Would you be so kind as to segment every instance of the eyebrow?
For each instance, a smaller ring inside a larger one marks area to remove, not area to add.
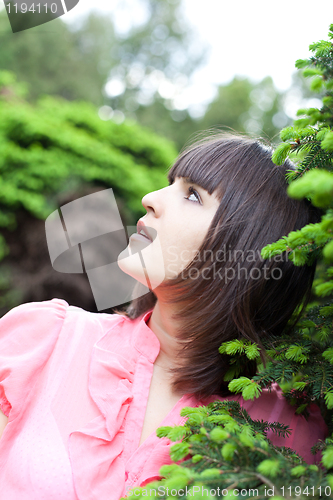
[[[184,184],[188,185],[190,184],[194,184],[200,191],[199,195],[200,193],[201,198],[205,197],[208,193],[209,196],[212,196],[213,192],[212,194],[205,188],[201,185],[192,180],[190,177],[180,176],[176,176],[181,178]]]
[[[200,189],[204,191],[206,191],[201,185],[192,180],[189,176],[185,177],[186,176],[177,175],[173,180],[177,179],[175,178],[180,178],[184,184],[188,185],[193,184],[196,186]],[[170,182],[169,180],[169,184],[170,186]]]
[[[201,187],[201,186],[192,180],[191,179],[190,177],[181,177],[184,183],[187,184],[194,184],[199,187]]]

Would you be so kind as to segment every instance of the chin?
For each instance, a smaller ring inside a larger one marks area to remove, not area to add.
[[[122,271],[137,280],[141,282],[144,278],[144,274],[142,265],[138,254],[129,255],[127,249],[120,253],[117,260],[118,266]]]
[[[138,246],[129,244],[125,250],[118,255],[118,265],[121,270],[149,288],[153,290],[161,284],[165,279],[165,268],[162,250],[158,241],[154,240],[152,244]],[[147,277],[149,281],[148,284]]]

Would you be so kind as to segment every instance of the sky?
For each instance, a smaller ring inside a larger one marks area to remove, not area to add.
[[[183,107],[189,105],[193,106],[208,103],[216,93],[217,85],[229,82],[236,75],[246,76],[257,82],[270,74],[278,90],[285,90],[290,86],[292,75],[295,71],[295,59],[306,58],[310,55],[308,47],[312,43],[322,39],[327,39],[329,24],[333,22],[333,0],[320,0],[318,9],[313,1],[294,2],[289,0],[274,1],[270,0],[183,0],[183,15],[198,33],[198,39],[209,46],[208,58],[205,64],[194,73],[191,83],[183,97]],[[70,23],[77,21],[81,16],[94,9],[108,13],[112,13],[115,17],[119,31],[125,31],[135,22],[140,23],[145,17],[138,0],[81,0],[79,4],[62,19]]]
[[[295,59],[307,58],[310,54],[308,47],[312,43],[322,39],[327,39],[329,24],[333,22],[333,0],[319,0],[317,9],[315,2],[307,0],[300,2],[285,0],[274,1],[270,0],[183,0],[182,15],[197,31],[198,41],[209,46],[207,62],[193,74],[190,84],[182,94],[179,109],[191,106],[200,110],[200,106],[204,106],[213,99],[218,85],[229,82],[235,75],[246,76],[257,82],[270,74],[276,86],[280,91],[290,87],[292,75],[295,71]],[[132,25],[144,21],[146,13],[142,7],[142,0],[80,0],[78,5],[61,18],[70,24],[77,22],[91,10],[97,10],[114,16],[118,31],[125,32]]]

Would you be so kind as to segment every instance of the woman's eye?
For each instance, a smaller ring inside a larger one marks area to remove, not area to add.
[[[190,201],[197,202],[201,203],[200,197],[196,190],[191,186],[189,186],[188,191],[189,195],[184,198],[187,199]]]

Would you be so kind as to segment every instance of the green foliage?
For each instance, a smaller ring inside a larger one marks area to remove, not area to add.
[[[271,478],[275,478],[280,472],[281,474],[281,467],[278,459],[267,459],[265,460],[264,460],[259,464],[257,468],[258,472]]]
[[[228,342],[223,343],[218,350],[222,354],[226,354],[230,356],[230,368],[226,373],[224,377],[224,381],[229,381],[238,376],[242,372],[245,360],[256,360],[260,359],[260,348],[255,344],[248,341],[241,340],[235,339],[235,340]],[[251,390],[249,387],[245,394],[250,394]]]
[[[285,354],[286,359],[287,359],[298,362],[302,364],[307,362],[309,359],[308,355],[305,353],[307,352],[303,346],[299,345],[291,345],[287,350]]]
[[[331,392],[328,391],[324,393],[325,397],[325,402],[328,409],[332,409],[333,407],[333,391]]]
[[[34,106],[17,99],[0,98],[0,112],[1,116],[0,129],[0,205],[1,209],[0,226],[11,229],[15,227],[17,211],[24,209],[39,218],[45,218],[57,205],[59,196],[75,191],[84,184],[93,186],[112,187],[116,196],[126,208],[125,215],[130,224],[142,215],[141,197],[148,192],[165,186],[165,172],[176,156],[176,151],[170,143],[130,121],[118,124],[110,120],[106,122],[100,119],[94,106],[83,102],[69,102],[59,98],[44,97]]]
[[[204,407],[185,409],[185,414],[198,415],[197,423],[185,422],[183,448],[177,443],[171,447],[180,450],[181,463],[164,466],[160,469],[161,479],[145,486],[136,488],[128,493],[140,499],[154,495],[165,500],[169,498],[216,498],[217,491],[226,498],[237,496],[236,490],[247,490],[248,495],[243,498],[267,498],[274,495],[274,499],[287,496],[287,486],[297,493],[297,498],[305,499],[310,494],[313,498],[320,499],[320,491],[331,484],[329,475],[325,476],[324,470],[314,465],[308,465],[290,449],[273,446],[267,436],[268,431],[286,436],[290,433],[288,427],[278,423],[269,423],[262,420],[252,420],[247,412],[236,401],[219,401]],[[324,453],[323,463],[329,469],[333,467],[333,456],[329,446]],[[217,419],[221,423],[216,426]],[[172,435],[170,430],[167,438]]]
[[[253,381],[262,387],[266,387],[273,380],[279,383],[289,401],[296,406],[298,412],[306,413],[309,405],[314,401],[321,407],[328,425],[332,428],[331,413],[327,410],[331,409],[331,393],[333,389],[333,341],[332,324],[333,314],[332,305],[329,303],[322,306],[315,306],[308,309],[304,316],[297,324],[293,334],[291,343],[290,335],[264,341],[264,345],[269,356],[269,361],[264,369],[253,377]]]
[[[302,177],[305,173],[314,168],[320,168],[332,171],[332,135],[331,128],[333,124],[333,96],[332,92],[333,86],[333,67],[332,63],[333,53],[333,45],[331,41],[321,41],[310,46],[310,50],[315,54],[307,60],[297,60],[296,67],[303,68],[303,76],[312,78],[312,90],[315,92],[324,92],[322,108],[299,109],[298,115],[304,115],[301,119],[295,121],[294,126],[281,130],[280,137],[284,142],[284,146],[280,144],[278,151],[286,151],[288,156],[292,153],[306,152],[305,158],[300,161],[294,174],[293,178]],[[285,156],[278,153],[274,154],[274,160],[277,164],[281,164],[284,160]],[[328,36],[331,38],[332,32],[332,25]]]
[[[288,155],[291,149],[291,145],[287,143],[281,143],[275,150],[273,156],[273,161],[279,165],[283,164]]]
[[[220,346],[219,351],[222,354],[234,355],[236,354],[240,355],[241,354],[245,354],[247,358],[251,360],[256,359],[260,357],[260,350],[257,345],[248,341],[240,340],[236,339],[232,341],[225,342]]]
[[[265,368],[261,367],[259,372],[251,380],[245,377],[233,378],[228,386],[229,390],[236,393],[242,393],[243,399],[253,399],[259,396],[262,389],[270,385],[272,381],[277,382],[283,389],[285,396],[295,408],[297,413],[307,414],[307,409],[315,400],[321,408],[329,428],[333,430],[332,414],[333,402],[333,334],[332,330],[333,308],[331,303],[310,307],[297,324],[292,336],[288,335],[262,340],[268,357]],[[233,361],[234,350],[230,349],[228,354]],[[223,346],[223,352],[227,354],[226,342]]]
[[[322,209],[323,214],[322,221],[317,224],[312,224],[292,233],[278,241],[266,246],[262,251],[262,256],[266,258],[286,251],[289,259],[296,265],[311,264],[315,259],[324,260],[325,265],[329,265],[333,259],[333,240],[332,236],[333,218],[333,82],[333,46],[332,42],[333,26],[331,24],[329,34],[330,40],[311,44],[310,49],[314,55],[307,60],[300,60],[296,62],[296,66],[303,69],[303,76],[312,78],[312,90],[316,92],[323,92],[322,106],[317,108],[301,109],[297,115],[302,117],[294,122],[294,126],[283,129],[280,136],[283,141],[274,153],[273,160],[278,164],[282,164],[288,156],[292,156],[296,164],[295,169],[290,169],[288,173],[289,186],[288,191],[289,196],[298,199],[307,198],[316,206]],[[316,280],[315,293],[321,297],[331,296],[333,291],[332,273],[327,268],[326,275]]]
[[[333,466],[333,448],[331,445],[324,450],[323,455],[322,462],[324,466],[328,469],[331,469]]]
[[[321,466],[308,465],[292,449],[273,447],[267,436],[268,431],[287,436],[290,430],[281,424],[255,421],[234,401],[214,402],[207,407],[185,408],[181,414],[188,417],[184,427],[182,462],[169,470],[167,475],[161,470],[162,479],[138,490],[139,498],[147,496],[151,488],[161,487],[166,494],[160,498],[170,498],[170,492],[162,488],[171,480],[175,490],[186,487],[185,495],[180,492],[172,498],[203,498],[202,487],[208,489],[208,495],[215,496],[218,488],[232,498],[236,488],[255,492],[247,495],[257,498],[315,498],[332,497],[333,485],[333,439],[329,438],[313,447],[313,453],[322,450]],[[295,266],[310,265],[316,260],[327,265],[315,281],[315,291],[322,298],[333,293],[333,164],[333,41],[321,41],[309,47],[315,55],[308,60],[300,60],[296,63],[306,77],[312,78],[312,90],[325,92],[322,107],[299,110],[297,122],[281,131],[282,144],[276,149],[273,160],[280,165],[290,156],[296,163],[295,167],[291,164],[287,175],[289,196],[299,199],[306,197],[323,210],[321,221],[292,232],[262,249],[261,254],[264,259],[285,253]],[[308,307],[291,332],[287,329],[278,336],[261,338],[265,350],[266,362],[251,379],[240,375],[242,365],[249,360],[260,361],[259,349],[244,339],[222,343],[220,354],[230,357],[230,368],[225,378],[230,391],[242,394],[244,399],[254,399],[273,382],[279,383],[286,398],[295,409],[296,414],[308,415],[308,408],[314,402],[319,406],[331,433],[333,429],[333,303],[323,301]],[[172,436],[172,429],[163,431],[165,436]],[[333,24],[330,28],[329,39],[333,40]]]
[[[305,175],[290,184],[288,188],[288,193],[291,197],[299,199],[306,197],[309,197],[314,205],[324,209],[333,202],[333,173],[322,170],[316,171],[312,169]]]
[[[231,391],[237,393],[242,393],[243,400],[253,399],[259,397],[261,390],[260,386],[255,382],[245,377],[239,377],[241,378],[234,379],[229,383],[228,388]]]

